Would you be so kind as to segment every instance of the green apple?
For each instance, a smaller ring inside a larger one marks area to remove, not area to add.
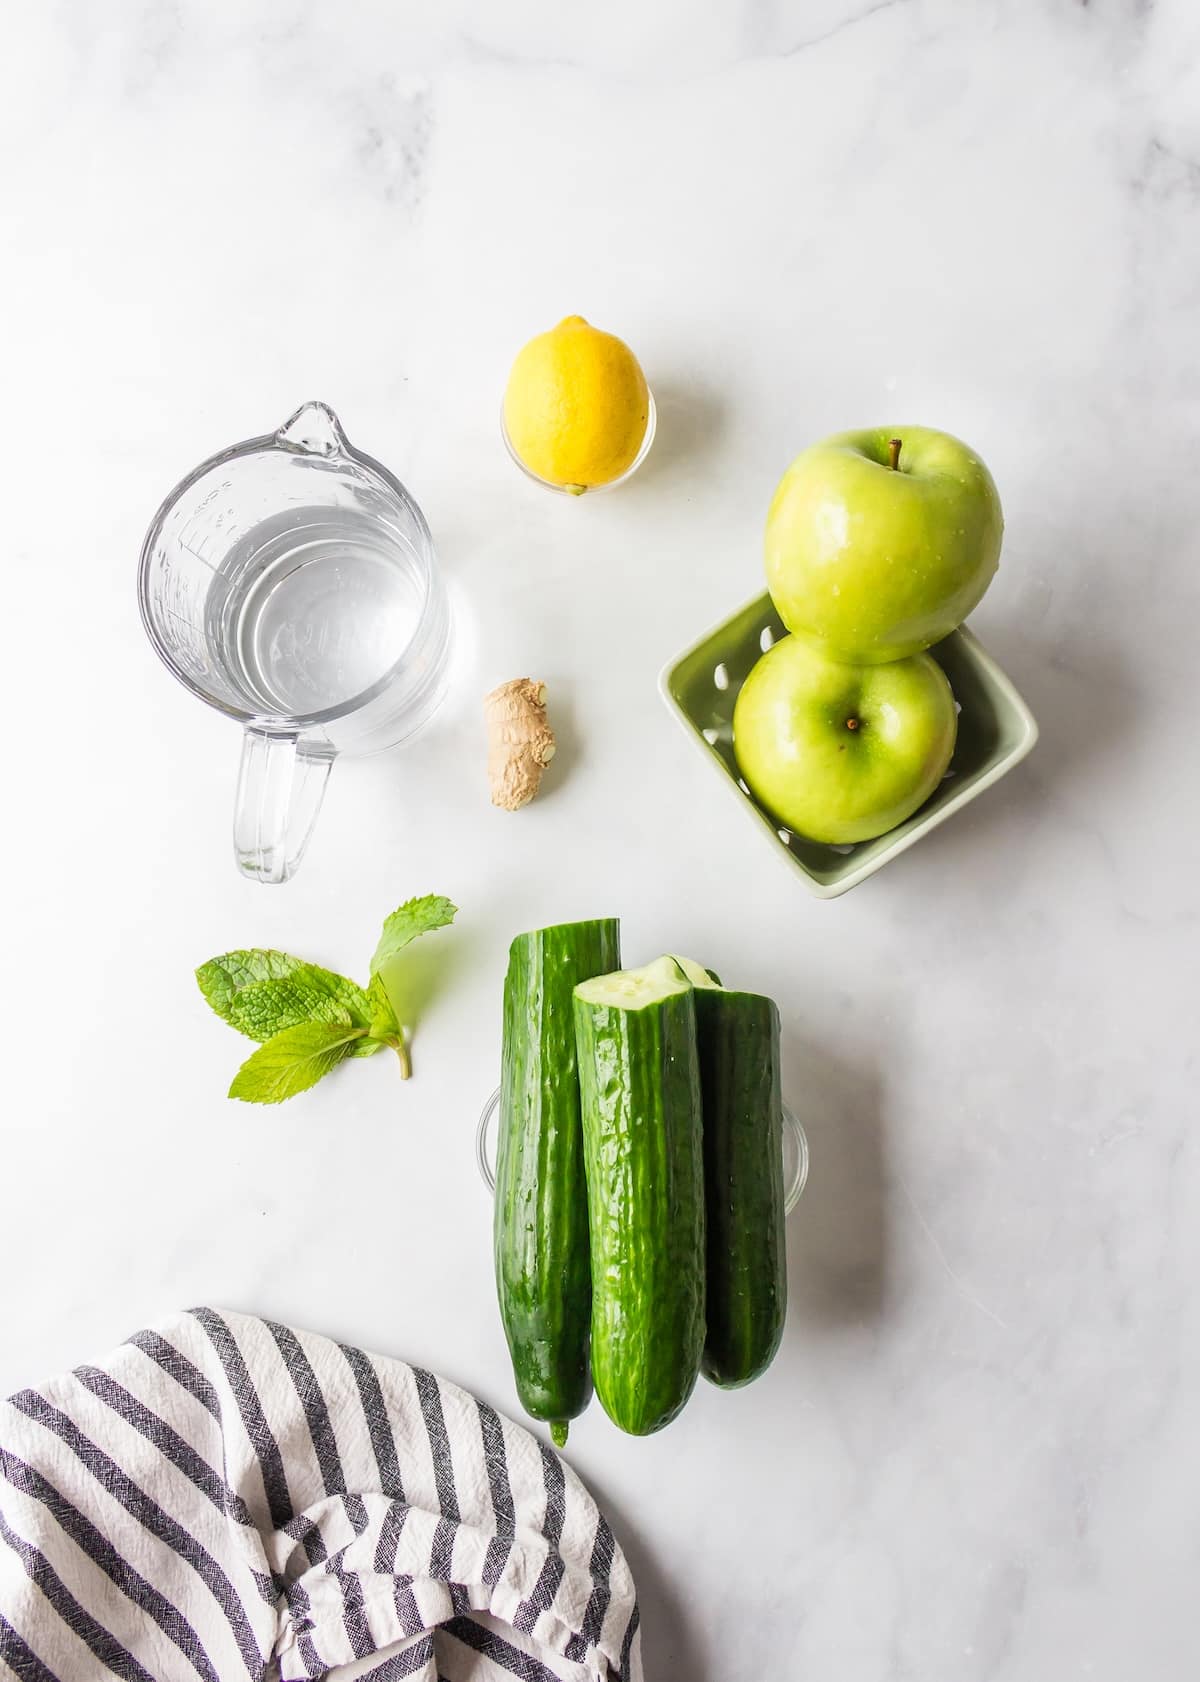
[[[812,840],[838,845],[881,836],[914,813],[937,787],[949,764],[956,740],[957,713],[946,674],[931,656],[923,653],[883,665],[866,666],[838,661],[794,635],[775,644],[753,667],[736,700],[733,722],[734,748],[741,775],[761,804],[785,827]]]
[[[790,466],[776,490],[768,513],[765,542],[767,585],[787,629],[815,640],[839,658],[877,664],[914,654],[949,634],[979,602],[997,569],[1004,521],[996,487],[984,463],[963,443],[944,433],[917,426],[840,433],[804,451]]]

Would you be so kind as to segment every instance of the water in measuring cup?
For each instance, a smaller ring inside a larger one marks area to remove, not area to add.
[[[396,666],[419,626],[425,591],[416,557],[403,536],[374,516],[348,509],[294,508],[251,529],[227,554],[207,598],[206,633],[211,655],[251,709],[277,715],[304,715],[335,707],[362,695]]]

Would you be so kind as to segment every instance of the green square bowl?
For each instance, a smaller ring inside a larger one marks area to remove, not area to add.
[[[959,710],[958,736],[952,763],[937,790],[912,817],[879,838],[849,846],[833,846],[805,840],[782,828],[756,800],[740,776],[733,751],[732,720],[737,693],[760,654],[787,633],[768,594],[763,593],[666,665],[660,677],[660,692],[686,732],[771,841],[777,852],[820,898],[833,898],[849,890],[919,840],[1017,765],[1034,747],[1038,734],[1035,719],[1012,683],[964,624],[930,651],[949,679]]]

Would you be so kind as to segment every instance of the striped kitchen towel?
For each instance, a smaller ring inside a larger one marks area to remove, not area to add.
[[[458,1682],[642,1682],[638,1612],[630,1571],[608,1525],[580,1481],[549,1448],[472,1396],[426,1371],[259,1319],[199,1308],[134,1337],[108,1360],[15,1396],[0,1409],[0,1676],[30,1682],[84,1682],[113,1676],[132,1682],[235,1682],[235,1678]]]

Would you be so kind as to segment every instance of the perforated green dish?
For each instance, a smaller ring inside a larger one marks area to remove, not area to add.
[[[810,842],[781,829],[755,799],[739,776],[732,745],[732,714],[738,691],[760,654],[786,633],[768,594],[762,594],[665,666],[660,678],[660,691],[688,735],[773,843],[777,852],[820,898],[833,898],[849,890],[909,847],[1017,765],[1036,745],[1037,723],[1014,686],[965,625],[929,651],[947,673],[960,712],[954,760],[937,790],[914,816],[880,838],[843,848]]]

